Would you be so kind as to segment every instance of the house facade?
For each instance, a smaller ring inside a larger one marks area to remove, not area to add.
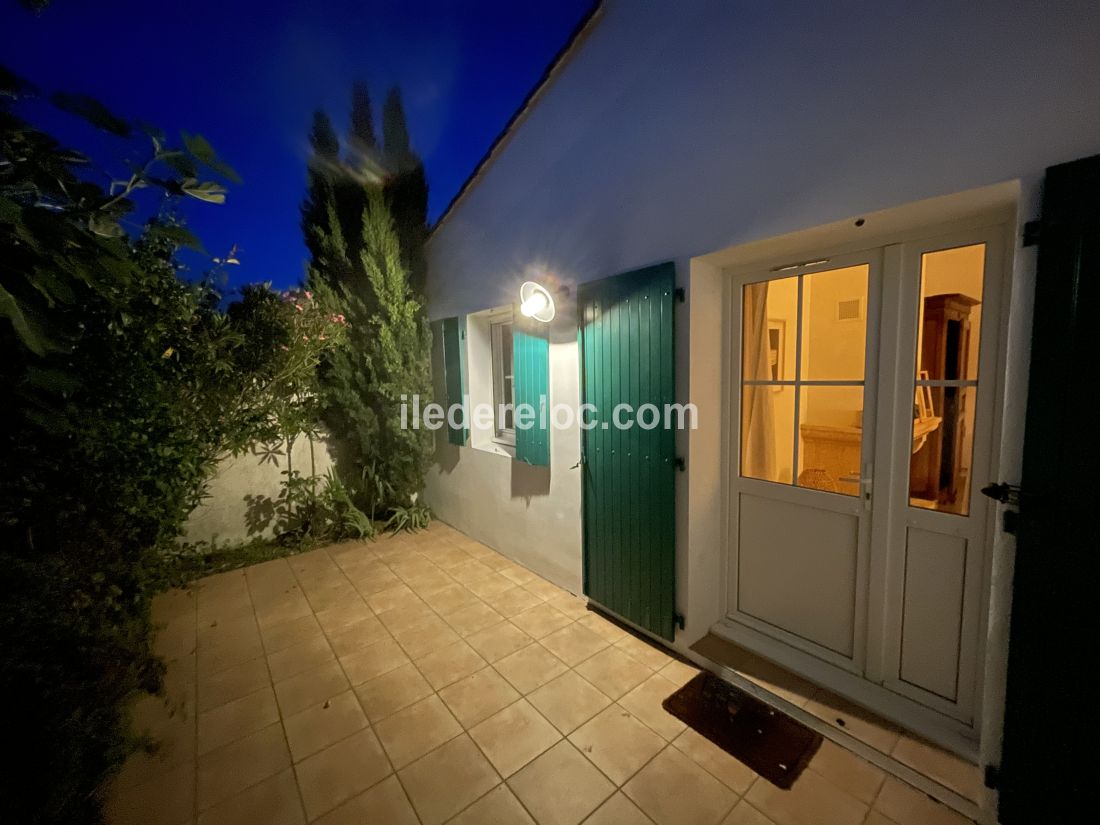
[[[981,493],[983,486],[1021,480],[1037,254],[1024,229],[1040,213],[1045,169],[1100,153],[1100,7],[1090,2],[1010,4],[634,3],[610,0],[596,8],[434,229],[429,245],[428,309],[437,331],[433,363],[439,399],[598,407],[591,430],[574,420],[522,429],[505,413],[444,430],[424,496],[438,517],[689,656],[698,640],[715,634],[872,711],[980,767],[1000,765],[1016,543],[1003,526],[1004,507]],[[612,404],[693,404],[692,421],[672,428],[607,429]],[[546,289],[557,311],[550,322],[535,322],[519,310],[521,287],[529,281]],[[967,813],[996,822],[996,792],[985,788]]]

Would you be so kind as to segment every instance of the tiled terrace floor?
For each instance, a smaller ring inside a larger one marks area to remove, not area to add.
[[[117,781],[108,810],[114,825],[415,825],[578,825],[770,825],[963,825],[967,820],[827,740],[791,791],[780,791],[668,715],[659,704],[696,671],[585,609],[585,603],[438,521],[428,531],[365,543],[347,543],[205,579],[189,591],[164,594],[155,605],[160,651],[169,661],[168,704],[152,698],[138,704],[135,723],[164,741],[160,752],[131,759]]]

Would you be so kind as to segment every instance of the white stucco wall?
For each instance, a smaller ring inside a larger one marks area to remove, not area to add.
[[[224,458],[208,486],[206,498],[191,514],[184,528],[183,542],[216,542],[222,545],[232,544],[271,534],[273,526],[269,523],[259,532],[251,531],[247,519],[249,497],[265,497],[271,500],[278,499],[288,465],[285,445],[271,446],[256,444],[242,456]],[[324,476],[332,465],[332,459],[324,440],[316,440],[311,444],[307,436],[296,438],[291,456],[292,467],[306,476],[313,474]]]
[[[1091,1],[988,4],[649,2],[608,0],[589,32],[467,194],[430,238],[429,312],[434,319],[510,303],[530,273],[549,272],[570,285],[670,259],[691,299],[678,318],[678,395],[716,407],[720,274],[695,256],[900,205],[1006,181],[1022,182],[1021,219],[1036,214],[1035,187],[1046,166],[1100,152],[1100,49],[1100,4]],[[472,448],[447,448],[428,480],[426,497],[439,516],[576,592],[580,585],[581,544],[577,433],[554,433],[551,468],[542,472]],[[704,632],[717,605],[712,570],[719,537],[714,518],[718,480],[712,462],[691,460],[715,455],[722,440],[718,421],[707,422],[680,443],[690,469],[678,479],[678,561],[681,608],[688,616],[687,642]],[[1024,252],[1014,267],[1006,420],[1022,418],[1027,343],[1033,263]],[[551,352],[551,402],[579,403],[575,323],[568,311],[555,322]],[[1018,471],[1020,427],[1006,427],[1001,468]]]

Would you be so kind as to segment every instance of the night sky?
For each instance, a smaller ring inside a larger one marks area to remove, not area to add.
[[[27,14],[15,0],[0,0],[0,62],[46,92],[61,90],[91,94],[120,116],[153,124],[173,136],[181,130],[203,134],[244,179],[232,187],[225,206],[188,202],[184,216],[210,255],[221,255],[236,243],[242,266],[232,269],[232,284],[269,281],[280,287],[297,283],[304,274],[305,252],[299,227],[299,206],[304,190],[308,132],[312,110],[324,107],[341,133],[347,130],[351,84],[358,77],[368,83],[375,106],[375,130],[381,134],[380,106],[390,85],[401,86],[413,145],[424,161],[430,187],[429,219],[437,218],[591,6],[593,0],[548,0],[542,3],[460,0],[425,2],[418,0],[285,2],[281,0],[197,0],[175,4],[128,0],[56,0],[40,15]],[[21,113],[121,177],[123,160],[144,147],[89,131],[76,119],[34,103]],[[206,260],[192,256],[186,260],[194,274],[205,268]]]

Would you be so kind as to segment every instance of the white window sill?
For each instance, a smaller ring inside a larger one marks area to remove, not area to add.
[[[475,442],[471,441],[471,448],[484,452],[502,456],[511,459],[515,459],[515,447],[509,445],[493,441],[489,441]]]

